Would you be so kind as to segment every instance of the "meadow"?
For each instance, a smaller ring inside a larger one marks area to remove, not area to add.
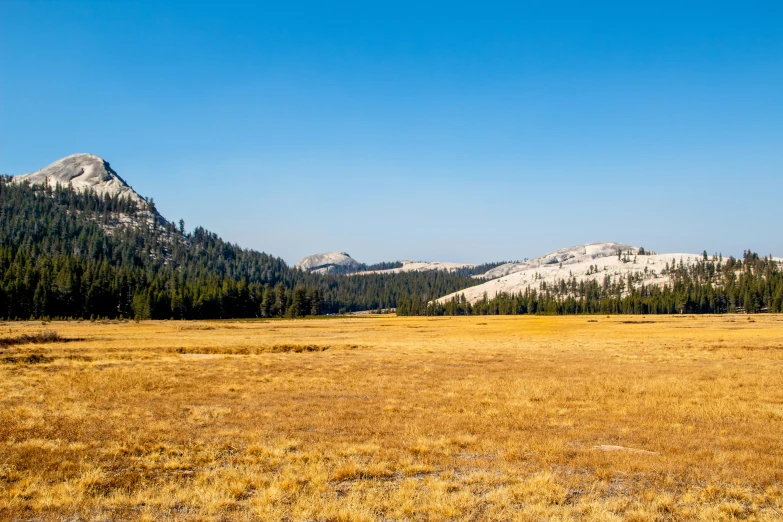
[[[0,323],[0,520],[599,520],[783,520],[783,315],[743,316],[397,317],[381,316],[301,320]]]

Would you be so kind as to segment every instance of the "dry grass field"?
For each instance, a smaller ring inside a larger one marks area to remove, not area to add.
[[[559,520],[783,520],[783,316],[397,318],[390,316],[283,321],[95,323],[0,323],[0,337],[7,339],[53,330],[70,342],[0,345],[0,518],[15,520]]]

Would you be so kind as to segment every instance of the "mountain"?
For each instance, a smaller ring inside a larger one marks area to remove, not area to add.
[[[350,257],[350,255],[344,252],[331,252],[327,253],[317,254],[307,256],[294,266],[303,271],[319,274],[334,273],[348,273],[355,272],[361,269],[362,264]]]
[[[667,271],[667,263],[670,268],[681,262],[686,266],[690,266],[703,259],[703,254],[674,253],[666,254],[658,254],[650,253],[641,248],[622,243],[610,242],[601,242],[579,245],[554,251],[528,261],[501,265],[477,277],[489,280],[481,284],[440,298],[438,302],[445,302],[463,293],[468,302],[474,303],[483,298],[485,294],[490,298],[503,293],[518,293],[530,289],[538,290],[572,280],[581,281],[615,282],[627,280],[631,275],[637,285],[663,285],[671,282],[671,275]]]
[[[783,311],[783,276],[778,260],[745,251],[742,260],[691,254],[654,254],[624,243],[593,243],[564,249],[521,263],[460,264],[393,262],[364,265],[342,252],[307,257],[294,270],[281,259],[233,244],[199,226],[188,232],[158,215],[151,201],[141,197],[99,156],[81,154],[67,157],[39,171],[14,178],[0,175],[0,318],[84,317],[186,319],[258,317],[286,317],[396,308],[400,315],[543,313],[706,313]],[[448,297],[466,296],[456,302]]]
[[[651,314],[783,312],[783,259],[770,256],[762,257],[750,250],[744,251],[741,259],[706,254],[657,254],[621,243],[592,243],[559,250],[523,263],[510,263],[494,273],[503,274],[482,284],[454,292],[429,302],[414,298],[401,301],[397,308],[397,315],[499,315],[544,314]]]
[[[0,176],[0,318],[93,317],[183,318],[190,319],[298,316],[395,308],[398,300],[412,295],[428,300],[479,283],[468,275],[439,272],[388,274],[370,274],[359,277],[295,270],[279,258],[233,244],[199,226],[189,232],[158,215],[152,203],[135,192],[101,157],[85,154],[72,155],[34,173],[13,177]],[[382,263],[366,267],[341,254],[349,268],[393,268],[397,263]],[[341,261],[332,259],[335,268]]]
[[[469,264],[446,262],[426,262],[405,260],[399,262],[400,266],[393,268],[374,270],[369,270],[358,272],[360,274],[367,274],[371,273],[380,274],[386,274],[406,272],[416,272],[443,271],[452,273],[460,271],[462,269],[471,269],[478,265]]]
[[[440,272],[462,276],[470,276],[477,277],[489,270],[505,263],[488,263],[479,265],[471,264],[447,262],[402,261],[384,262],[368,265],[364,263],[359,263],[344,252],[332,252],[307,256],[294,266],[304,271],[316,274],[375,275],[386,275],[408,273]]]
[[[611,242],[601,242],[581,245],[560,249],[528,261],[503,264],[475,277],[492,279],[518,272],[554,264],[577,262],[592,259],[596,259],[616,255],[618,251],[625,252],[632,251],[636,253],[639,249],[628,244]]]
[[[14,177],[14,182],[19,183],[28,182],[33,185],[41,185],[48,184],[52,186],[59,185],[65,187],[70,186],[78,192],[93,191],[100,196],[106,195],[129,199],[140,205],[144,204],[146,200],[131,188],[110,166],[108,162],[93,154],[81,153],[68,156],[57,161],[42,169],[35,172]]]

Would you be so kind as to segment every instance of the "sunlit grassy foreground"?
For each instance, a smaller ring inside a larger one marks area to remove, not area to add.
[[[0,324],[0,338],[53,330],[73,342],[0,347],[0,519],[87,519],[418,520],[734,520],[781,520],[783,516],[783,316],[719,317],[516,317],[412,318],[380,317],[256,322],[40,323]]]

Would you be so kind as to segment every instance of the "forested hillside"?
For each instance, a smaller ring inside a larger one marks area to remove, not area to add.
[[[724,261],[719,255],[709,258],[705,252],[702,261],[687,266],[673,258],[662,275],[671,275],[671,283],[662,285],[646,285],[630,276],[625,280],[614,281],[607,276],[602,284],[594,280],[561,279],[555,286],[542,281],[538,289],[531,289],[515,294],[502,293],[496,296],[487,296],[472,305],[461,294],[444,303],[429,302],[413,298],[400,301],[397,312],[401,315],[493,315],[526,314],[579,314],[583,313],[622,314],[725,313],[783,312],[783,272],[777,262],[770,257],[762,257],[748,250],[741,260],[730,257]]]
[[[201,227],[187,233],[183,221],[176,225],[160,217],[152,202],[52,186],[10,182],[12,178],[0,177],[0,317],[14,319],[69,317],[186,318],[296,317],[319,314],[397,308],[400,315],[635,313],[682,313],[783,312],[783,274],[777,261],[746,251],[742,260],[713,256],[691,265],[674,260],[665,269],[671,283],[662,285],[648,284],[633,278],[584,281],[573,277],[514,294],[492,295],[471,303],[460,296],[441,304],[432,300],[481,283],[471,276],[500,264],[495,263],[452,272],[434,271],[368,274],[364,275],[316,274],[288,267],[282,259],[231,244]]]
[[[289,267],[280,258],[234,245],[200,227],[186,233],[184,223],[174,224],[161,218],[150,201],[141,206],[129,199],[76,191],[69,188],[12,183],[10,177],[0,180],[0,317],[20,319],[50,317],[228,318],[274,316],[298,316],[395,307],[401,297],[427,301],[477,283],[468,276],[439,272],[349,276],[309,274]]]

